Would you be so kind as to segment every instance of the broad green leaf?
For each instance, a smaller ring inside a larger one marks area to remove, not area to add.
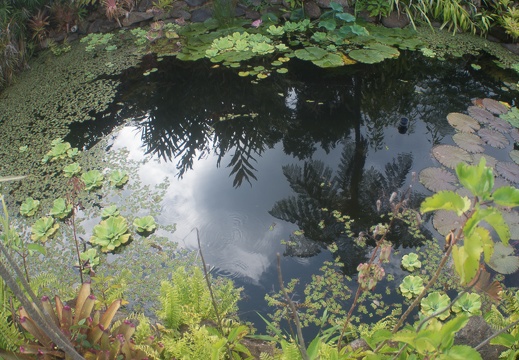
[[[133,223],[138,233],[144,233],[151,232],[155,230],[157,226],[153,216],[149,215],[149,216],[142,217],[140,218],[136,218]]]
[[[470,201],[467,197],[463,197],[458,194],[451,191],[441,191],[432,196],[425,199],[422,203],[420,209],[421,213],[443,209],[444,210],[455,211],[459,217],[470,208]]]
[[[321,27],[325,28],[326,30],[331,31],[335,30],[335,29],[337,25],[335,20],[333,19],[329,19],[327,20],[323,20],[319,22],[318,26]]]
[[[342,5],[336,2],[330,2],[329,5],[332,10],[339,13],[342,13],[344,10]]]
[[[312,61],[314,64],[322,68],[333,68],[345,65],[343,60],[341,56],[336,54],[329,53],[322,58],[321,59]]]
[[[368,30],[364,27],[360,25],[356,24],[355,24],[351,26],[351,32],[356,35],[361,36],[368,36],[369,34]]]
[[[52,209],[51,210],[49,214],[55,218],[62,219],[66,217],[71,213],[72,209],[72,205],[68,204],[64,198],[59,198],[55,200],[54,200]]]
[[[31,239],[35,241],[39,241],[44,242],[48,240],[52,236],[53,236],[59,227],[59,224],[55,223],[54,219],[50,217],[44,217],[37,220],[34,224],[31,229]]]
[[[493,194],[492,194],[494,202],[498,204],[503,206],[514,207],[519,206],[519,189],[511,186],[504,186],[495,190]]]
[[[476,196],[477,196],[484,201],[490,197],[490,193],[494,185],[494,176],[491,168],[485,166],[486,164],[486,160],[483,156],[477,166],[460,163],[456,166],[456,172],[460,182],[463,186],[472,192]]]
[[[309,345],[307,350],[307,354],[310,360],[311,359],[318,359],[320,346],[321,344],[321,340],[319,336],[316,336]]]
[[[516,339],[513,335],[506,333],[502,333],[490,341],[490,344],[495,345],[502,345],[506,347],[510,348],[515,344],[517,340]]]
[[[328,52],[318,47],[306,47],[308,48],[300,49],[296,50],[294,53],[296,57],[302,60],[306,60],[310,61],[317,60],[321,59],[328,54]]]
[[[34,215],[38,209],[40,204],[40,200],[35,200],[31,197],[27,197],[22,203],[20,207],[20,214],[29,217]]]
[[[453,260],[457,274],[460,276],[460,281],[462,285],[469,283],[473,279],[477,272],[479,267],[479,260],[480,259],[476,260],[470,257],[465,250],[466,249],[455,244],[452,249],[452,254]]]
[[[436,359],[440,360],[482,360],[481,354],[473,348],[467,345],[455,345],[447,350]]]
[[[481,296],[476,293],[465,293],[453,304],[452,309],[453,312],[458,313],[465,314],[467,317],[481,315]]]
[[[336,17],[337,18],[346,22],[354,22],[355,20],[355,16],[351,14],[347,13],[340,13],[335,15]]]
[[[30,251],[35,251],[43,255],[46,255],[46,248],[43,246],[39,244],[33,243],[27,245],[27,249]]]
[[[497,209],[492,207],[486,208],[480,208],[475,211],[471,217],[467,220],[463,230],[465,236],[470,236],[472,232],[481,221],[486,221],[489,225],[493,227],[503,243],[507,246],[511,236],[509,227],[505,221],[501,212]]]
[[[485,236],[485,228],[478,227],[472,231],[470,235],[464,237],[464,248],[468,256],[472,259],[479,261],[481,254],[483,251],[483,239],[480,237]]]
[[[444,324],[443,325],[440,331],[440,333],[442,340],[440,349],[445,350],[451,348],[454,340],[455,333],[465,327],[469,320],[469,316],[463,313],[462,313]]]

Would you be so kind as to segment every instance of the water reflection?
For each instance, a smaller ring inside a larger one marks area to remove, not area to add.
[[[171,59],[153,63],[159,70],[146,77],[142,75],[149,63],[125,74],[117,102],[102,119],[75,125],[68,140],[87,149],[116,125],[129,120],[128,126],[114,136],[113,148],[128,146],[131,156],[140,159],[150,154],[155,160],[143,165],[140,175],[155,183],[165,176],[178,177],[169,190],[160,222],[178,224],[174,240],[195,249],[196,239],[192,229],[200,228],[208,260],[222,272],[257,283],[272,283],[266,276],[277,251],[284,251],[286,256],[305,257],[304,265],[330,241],[340,241],[340,257],[348,263],[349,273],[364,256],[363,249],[357,249],[322,208],[336,209],[357,219],[357,230],[364,230],[378,220],[376,199],[386,200],[393,191],[402,191],[410,185],[410,173],[432,165],[429,149],[453,131],[446,123],[446,113],[465,110],[471,98],[491,95],[499,91],[497,85],[480,73],[471,73],[469,64],[464,61],[444,63],[405,52],[399,59],[372,66],[352,66],[327,71],[293,60],[288,75],[274,75],[256,84],[226,68],[211,69],[208,63],[182,63]],[[393,240],[402,246],[415,246],[413,239],[404,237],[405,227],[397,227],[393,233]],[[398,131],[402,116],[410,120],[405,135]],[[418,204],[421,189],[418,184],[412,200]],[[281,239],[294,240],[292,245],[284,248],[279,243]],[[304,229],[304,236],[293,237],[292,232],[298,228]],[[318,224],[324,219],[327,226],[322,230]]]

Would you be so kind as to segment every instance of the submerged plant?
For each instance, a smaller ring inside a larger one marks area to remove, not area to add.
[[[421,267],[421,263],[418,259],[418,255],[415,253],[410,253],[403,256],[402,259],[401,263],[403,267],[407,270],[411,272]]]
[[[135,228],[138,233],[150,233],[154,231],[157,227],[156,223],[153,217],[154,216],[149,215],[148,216],[137,218],[134,220],[133,224]]]
[[[31,240],[37,241],[46,242],[49,238],[55,234],[59,227],[59,224],[55,222],[53,218],[49,217],[42,217],[34,223],[31,229]]]
[[[418,276],[407,275],[403,280],[399,287],[403,296],[409,299],[420,294],[424,290],[423,279]]]
[[[70,215],[72,210],[72,206],[71,204],[67,204],[66,200],[63,198],[59,198],[55,200],[54,200],[52,209],[51,210],[49,214],[55,218],[61,219],[65,218]]]
[[[115,217],[110,217],[94,227],[94,231],[90,241],[93,244],[101,246],[101,251],[106,252],[112,251],[129,240],[130,236],[126,219],[120,215]]]
[[[32,197],[29,197],[25,199],[25,201],[21,204],[20,209],[20,214],[24,216],[30,217],[34,215],[38,209],[41,201],[33,199]]]
[[[81,179],[84,183],[85,187],[85,190],[89,191],[102,186],[102,181],[103,183],[104,178],[100,171],[98,170],[91,170],[87,172],[86,172],[81,175]]]

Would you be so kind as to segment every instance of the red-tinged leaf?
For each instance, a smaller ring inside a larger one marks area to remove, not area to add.
[[[507,107],[498,101],[492,99],[486,98],[482,100],[482,102],[483,106],[490,112],[494,114],[499,115],[508,112],[508,111]]]
[[[503,148],[509,145],[509,142],[507,138],[502,134],[494,130],[486,128],[479,130],[478,134],[487,144],[493,147],[498,148]]]
[[[450,145],[438,145],[432,148],[433,156],[443,165],[453,169],[457,166],[458,163],[462,162],[471,163],[472,159],[471,155],[466,151],[458,147]]]
[[[437,192],[443,190],[449,190],[454,191],[456,188],[457,179],[454,174],[442,168],[434,167],[430,167],[422,170],[419,175],[419,181],[428,189],[434,192]]]
[[[469,114],[469,115],[476,120],[481,124],[485,124],[488,123],[493,120],[495,116],[487,110],[477,106],[471,106],[467,109]]]

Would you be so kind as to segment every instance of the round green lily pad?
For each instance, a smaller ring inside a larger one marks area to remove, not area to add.
[[[484,145],[484,141],[478,136],[474,134],[461,132],[462,133],[456,133],[453,137],[454,142],[461,148],[469,152],[474,153],[480,153],[484,151],[484,147],[481,145]]]
[[[456,176],[452,173],[442,168],[435,167],[431,167],[422,170],[419,175],[419,181],[428,189],[434,192],[437,192],[443,190],[455,190],[457,180]]]
[[[470,163],[472,159],[471,155],[466,151],[458,147],[450,145],[437,145],[431,150],[434,157],[443,165],[453,169],[461,162]]]
[[[458,113],[450,113],[447,115],[447,119],[450,125],[454,127],[456,130],[467,133],[473,133],[480,129],[480,125],[476,120],[469,116],[464,114]]]
[[[509,143],[508,139],[502,134],[494,130],[486,128],[485,128],[478,131],[478,135],[489,145],[496,148],[503,148],[510,144]]]

